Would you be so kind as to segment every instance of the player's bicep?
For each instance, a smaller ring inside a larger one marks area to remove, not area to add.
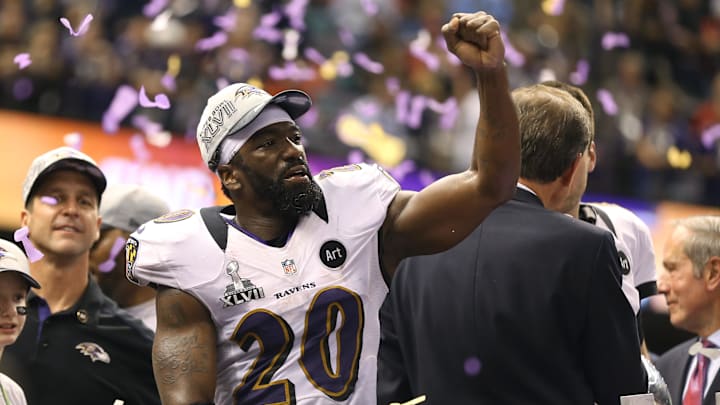
[[[207,310],[197,299],[186,293],[176,289],[160,287],[157,296],[157,329],[153,346],[153,370],[163,404],[182,404],[212,402],[214,398],[216,381],[216,334],[214,325]]]

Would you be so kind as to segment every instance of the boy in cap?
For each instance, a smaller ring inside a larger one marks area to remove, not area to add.
[[[148,328],[154,331],[156,326],[155,290],[148,286],[143,287],[129,282],[125,275],[125,243],[130,234],[138,229],[145,223],[169,212],[168,203],[142,186],[126,184],[109,185],[103,196],[100,206],[100,213],[102,220],[100,238],[93,246],[90,253],[90,267],[102,291],[132,316],[143,321]]]
[[[443,178],[418,193],[400,190],[400,186],[378,166],[362,164],[345,166],[311,176],[296,119],[310,109],[309,95],[294,89],[273,95],[242,82],[227,86],[209,99],[198,127],[197,139],[204,162],[218,175],[233,204],[221,212],[184,210],[153,221],[128,239],[128,278],[143,285],[158,285],[158,324],[153,357],[163,404],[281,404],[375,404],[376,354],[379,342],[378,311],[397,263],[406,256],[441,251],[461,241],[492,209],[512,196],[519,171],[519,143],[517,117],[510,97],[499,26],[492,16],[481,12],[470,14],[458,13],[442,28],[449,49],[476,73],[481,109],[471,165],[466,171]],[[179,357],[185,367],[176,367]]]
[[[30,264],[30,272],[44,288],[29,292],[27,303],[28,316],[26,325],[15,344],[6,349],[0,367],[23,386],[30,404],[112,404],[118,401],[128,404],[158,404],[159,400],[151,368],[152,332],[119,308],[117,304],[104,295],[89,274],[89,250],[99,236],[100,217],[97,210],[107,182],[103,173],[89,156],[69,147],[60,147],[39,156],[32,163],[24,182],[22,195],[25,206],[21,214],[21,225],[27,229],[30,245],[24,245],[30,257],[30,249],[37,249],[43,256]]]
[[[0,358],[5,347],[13,344],[23,329],[27,313],[26,300],[30,287],[40,288],[39,284],[29,273],[29,265],[24,253],[16,245],[6,240],[0,239],[0,327],[3,331],[0,335]],[[4,405],[26,405],[26,399],[22,388],[13,380],[4,374],[0,373],[0,389]]]

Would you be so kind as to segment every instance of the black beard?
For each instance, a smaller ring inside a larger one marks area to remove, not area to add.
[[[310,183],[292,186],[287,186],[282,176],[274,180],[250,168],[243,163],[240,163],[240,167],[245,173],[253,189],[257,195],[272,202],[274,208],[286,219],[295,221],[304,215],[308,214],[319,206],[323,198],[322,190],[312,177],[310,177]],[[296,160],[285,165],[286,170],[302,164],[306,169],[309,176],[310,170],[306,163],[300,160]],[[281,173],[286,173],[283,169]]]

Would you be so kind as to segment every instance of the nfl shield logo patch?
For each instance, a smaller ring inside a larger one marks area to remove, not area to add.
[[[292,275],[297,273],[297,268],[294,262],[294,260],[290,259],[288,259],[281,262],[283,269],[284,273],[287,275]]]

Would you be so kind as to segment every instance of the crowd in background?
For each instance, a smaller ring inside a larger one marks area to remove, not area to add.
[[[223,83],[246,81],[258,83],[272,93],[289,86],[307,91],[314,99],[314,111],[302,120],[309,152],[343,157],[359,151],[390,168],[409,160],[440,173],[464,168],[476,118],[477,103],[472,76],[443,50],[439,28],[451,11],[485,9],[501,22],[512,48],[506,53],[512,88],[552,78],[577,84],[591,96],[596,112],[596,141],[601,159],[589,182],[589,192],[627,196],[645,200],[670,200],[715,205],[720,204],[720,60],[720,0],[514,0],[413,0],[290,0],[284,1],[214,0],[3,0],[0,6],[0,107],[101,122],[120,84],[145,89],[150,97],[164,92],[172,103],[169,109],[136,107],[121,123],[136,126],[140,114],[176,135],[194,142],[194,132],[205,101]],[[87,32],[74,36],[58,20],[64,16],[76,29],[88,14],[94,16]],[[27,52],[32,63],[21,69],[15,56]]]

